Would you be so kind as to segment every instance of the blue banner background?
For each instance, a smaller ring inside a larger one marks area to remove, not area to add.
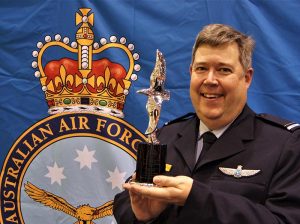
[[[148,121],[145,108],[146,97],[136,94],[136,90],[149,87],[149,77],[154,66],[156,49],[160,49],[166,58],[167,66],[167,74],[166,89],[171,90],[171,101],[163,103],[160,126],[165,122],[193,110],[189,98],[189,68],[192,46],[196,35],[203,26],[210,23],[223,23],[228,24],[245,33],[252,35],[256,41],[256,45],[253,63],[255,71],[253,83],[249,91],[249,105],[257,112],[266,112],[281,116],[288,119],[300,122],[300,95],[299,91],[300,83],[300,47],[299,43],[300,25],[299,15],[300,7],[300,2],[295,0],[270,0],[266,1],[250,0],[152,0],[102,0],[97,1],[49,0],[45,1],[31,0],[0,0],[0,141],[0,164],[2,164],[9,149],[16,139],[27,129],[39,120],[48,116],[48,108],[38,79],[34,77],[34,69],[30,66],[33,60],[32,51],[37,50],[36,43],[44,40],[45,35],[49,35],[53,38],[58,32],[62,37],[67,36],[74,42],[77,28],[75,24],[75,13],[80,8],[86,7],[91,8],[95,16],[95,24],[93,30],[98,41],[103,37],[108,39],[112,35],[119,37],[126,37],[127,41],[135,45],[135,50],[140,56],[139,62],[141,69],[138,73],[138,79],[132,83],[126,102],[124,111],[125,115],[124,119],[143,132],[146,128]]]

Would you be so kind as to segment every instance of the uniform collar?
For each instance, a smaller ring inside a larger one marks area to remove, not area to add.
[[[222,135],[233,122],[233,121],[228,124],[222,128],[215,130],[211,130],[200,120],[199,128],[198,139],[199,140],[202,136],[203,134],[207,132],[211,132],[218,138]]]

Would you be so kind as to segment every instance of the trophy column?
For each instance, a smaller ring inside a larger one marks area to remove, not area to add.
[[[163,145],[157,144],[157,145],[146,143],[140,143],[138,146],[137,156],[136,175],[136,182],[141,183],[153,183],[153,177],[160,174],[164,173],[166,164],[165,162],[166,158],[166,155],[167,145]]]

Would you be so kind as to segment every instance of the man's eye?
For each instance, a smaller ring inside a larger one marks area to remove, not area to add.
[[[208,68],[201,66],[197,66],[199,67],[195,67],[194,70],[197,71],[206,71],[207,69]]]
[[[232,72],[232,70],[228,68],[220,68],[219,71],[225,74],[233,73]]]

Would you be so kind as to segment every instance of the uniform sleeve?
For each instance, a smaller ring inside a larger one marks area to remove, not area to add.
[[[137,220],[131,208],[130,198],[129,194],[127,190],[124,191],[116,195],[114,199],[113,214],[118,224],[161,224],[163,219],[160,216],[150,221],[146,222],[142,222]],[[166,212],[162,212],[163,215]],[[164,224],[167,221],[163,221]]]
[[[184,206],[180,209],[180,213],[177,219],[178,223],[186,223],[188,219],[188,224],[199,223],[216,223],[221,224],[244,223],[255,224],[253,223],[284,224],[300,224],[300,149],[299,130],[298,134],[294,133],[287,142],[278,161],[272,178],[266,191],[266,199],[264,204],[259,204],[254,202],[243,196],[227,193],[215,190],[202,183],[194,181],[191,191]]]
[[[114,201],[113,210],[113,214],[118,224],[134,224],[135,217],[133,212],[131,208],[130,199],[128,191],[123,191],[115,196]]]

